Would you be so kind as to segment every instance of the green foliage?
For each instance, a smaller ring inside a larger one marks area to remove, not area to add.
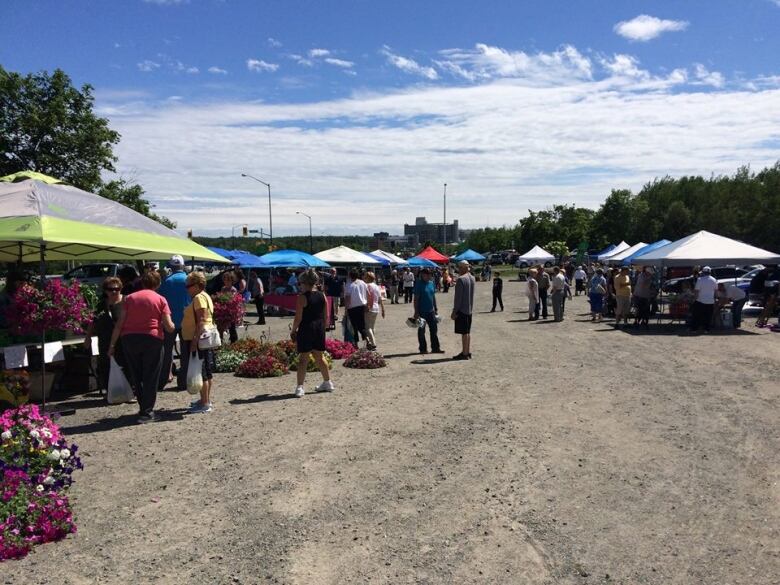
[[[568,256],[569,252],[569,248],[565,241],[551,241],[546,244],[543,248],[559,259],[559,260],[565,256]]]
[[[736,239],[773,251],[780,251],[780,162],[755,174],[746,167],[740,168],[733,176],[662,178],[648,183],[636,194],[624,189],[612,191],[597,211],[568,205],[556,205],[543,211],[531,211],[513,227],[474,229],[467,239],[466,246],[481,252],[492,252],[515,247],[521,254],[535,245],[544,245],[553,254],[559,254],[547,247],[553,243],[565,243],[569,250],[574,249],[582,242],[589,242],[590,248],[599,248],[624,240],[630,243],[642,241],[650,243],[664,238],[674,240],[700,230],[705,230]]]
[[[79,89],[73,86],[70,77],[61,70],[24,75],[8,71],[0,67],[0,176],[26,170],[30,170],[49,175],[84,190],[95,193],[118,202],[171,228],[176,227],[173,222],[152,212],[150,202],[143,198],[144,188],[121,179],[104,183],[101,176],[103,172],[114,172],[116,159],[112,148],[121,140],[119,133],[109,128],[108,120],[95,115],[93,89],[90,85],[84,85]]]

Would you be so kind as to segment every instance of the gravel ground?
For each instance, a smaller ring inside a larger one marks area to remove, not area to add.
[[[778,414],[780,335],[755,329],[749,317],[742,333],[683,336],[667,325],[644,333],[589,322],[583,296],[568,302],[565,322],[527,322],[521,283],[505,282],[506,312],[475,314],[472,362],[448,361],[460,349],[449,319],[441,325],[445,356],[417,355],[415,332],[403,325],[410,307],[388,306],[388,318],[378,324],[379,349],[389,358],[387,369],[357,371],[334,365],[335,393],[293,398],[294,377],[254,380],[217,375],[213,414],[187,415],[188,394],[166,390],[158,400],[164,421],[137,427],[131,405],[105,406],[92,394],[68,400],[78,413],[60,420],[67,435],[81,446],[85,465],[72,490],[79,531],[62,542],[38,547],[26,560],[3,563],[0,579],[6,583],[33,584],[155,583],[164,584],[278,583],[311,584],[391,583],[625,584],[777,584],[780,571],[780,516]],[[285,336],[290,319],[269,318],[270,337]],[[489,309],[490,285],[478,283],[478,310]],[[438,296],[443,315],[449,314],[453,294]],[[308,387],[320,382],[309,373]]]

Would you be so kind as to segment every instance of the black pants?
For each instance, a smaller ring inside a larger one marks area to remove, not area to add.
[[[163,359],[163,340],[150,335],[140,334],[129,334],[122,336],[123,350],[129,373],[131,383],[136,392],[139,406],[139,413],[144,416],[152,413],[155,405]]]
[[[264,307],[264,295],[260,295],[256,297],[255,296],[254,301],[258,315],[258,324],[265,324]]]
[[[160,379],[158,387],[158,391],[162,391],[168,383],[168,378],[170,373],[173,360],[173,353],[175,345],[175,340],[177,335],[181,336],[181,329],[177,329],[174,333],[165,333],[163,345],[163,359],[160,374]],[[186,377],[182,374],[181,367],[177,373],[177,388],[181,390],[186,389]]]
[[[636,320],[638,324],[648,324],[650,316],[650,299],[647,298],[635,297],[635,304],[637,311]]]
[[[499,304],[502,312],[504,308],[502,298],[502,291],[496,291],[494,290],[492,294],[492,311],[495,311],[497,303]]]
[[[436,319],[436,315],[434,311],[419,315],[426,321],[427,327],[430,331],[431,345],[431,349],[435,352],[440,350],[440,346],[438,336],[438,323]],[[419,352],[427,352],[427,344],[425,334],[425,327],[421,328],[418,328],[418,332]]]
[[[367,340],[365,328],[365,305],[361,305],[347,310],[349,319],[352,325],[354,331],[355,339],[354,345],[357,346],[358,338],[358,333],[363,340]]]
[[[542,317],[547,319],[548,315],[547,302],[548,290],[546,289],[540,289],[539,292],[540,301]],[[537,316],[538,318],[538,311]]]
[[[413,287],[404,287],[404,302],[407,303],[411,302],[413,295]]]
[[[692,317],[691,330],[695,331],[702,327],[707,331],[710,331],[712,320],[714,304],[707,304],[696,301],[692,307]]]
[[[738,328],[741,326],[741,322],[742,310],[747,300],[746,298],[741,300],[732,302],[732,324],[734,328]]]

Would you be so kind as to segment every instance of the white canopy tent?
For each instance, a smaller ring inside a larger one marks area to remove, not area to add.
[[[525,263],[529,265],[534,264],[542,264],[555,261],[555,256],[554,256],[539,246],[537,245],[518,258],[516,263]]]
[[[330,264],[363,264],[378,265],[380,262],[363,253],[359,252],[345,246],[339,246],[314,254],[314,256]]]
[[[611,259],[616,255],[621,253],[631,247],[625,241],[621,241],[617,246],[608,252],[597,257],[597,260],[601,262]]]
[[[757,263],[770,264],[780,264],[780,255],[722,236],[705,231],[700,231],[667,245],[634,258],[634,264],[674,266],[708,265],[712,266],[745,265]]]
[[[618,264],[622,262],[627,257],[648,245],[648,243],[640,242],[616,254],[609,256],[606,261],[610,264]]]
[[[392,264],[405,264],[406,260],[400,257],[388,252],[378,249],[370,253],[373,254],[371,255],[382,257],[389,261]]]

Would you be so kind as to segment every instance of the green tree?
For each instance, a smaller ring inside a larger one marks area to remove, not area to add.
[[[79,89],[74,87],[69,76],[59,69],[50,74],[46,72],[24,75],[8,71],[0,65],[0,176],[26,170],[31,170],[52,176],[72,185],[119,202],[169,227],[176,226],[173,222],[152,212],[152,205],[143,197],[144,189],[138,185],[132,185],[122,179],[103,183],[102,172],[114,172],[116,159],[112,149],[119,142],[120,134],[109,127],[108,120],[95,115],[93,88],[86,83]]]
[[[556,257],[559,263],[565,255],[566,257],[569,253],[569,247],[565,241],[549,241],[544,247],[545,251],[546,250]]]
[[[101,183],[101,171],[114,171],[113,146],[119,142],[119,134],[109,128],[108,121],[95,115],[93,111],[94,100],[91,86],[85,84],[80,90],[72,86],[70,78],[59,68],[52,75],[45,72],[23,76],[6,70],[0,66],[0,146],[4,155],[0,160],[0,174],[8,174],[24,170],[32,170],[56,177],[70,184],[89,191],[97,189]]]

